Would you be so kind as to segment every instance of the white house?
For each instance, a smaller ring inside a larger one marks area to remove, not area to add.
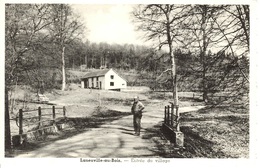
[[[92,88],[108,90],[119,90],[127,88],[127,81],[123,78],[115,71],[112,69],[104,69],[99,71],[91,72],[87,73],[86,75],[81,78],[81,87],[84,88]]]

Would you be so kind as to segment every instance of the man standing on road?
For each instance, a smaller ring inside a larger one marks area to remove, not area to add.
[[[141,125],[142,111],[144,109],[144,105],[139,101],[139,97],[135,96],[137,97],[134,97],[134,102],[132,106],[131,111],[133,115],[133,123],[135,134],[133,134],[139,136],[140,134]]]

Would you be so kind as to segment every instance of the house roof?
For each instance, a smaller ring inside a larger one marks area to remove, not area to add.
[[[113,70],[114,74],[115,73],[120,77],[127,82],[128,81],[114,70],[111,68],[112,69],[97,70],[99,71],[90,72],[85,75],[80,79],[83,79],[92,77],[96,77],[105,76],[105,75],[108,71]]]
[[[111,69],[103,69],[105,70],[100,70],[92,72],[90,72],[83,76],[82,79],[92,77],[96,77],[103,76]]]

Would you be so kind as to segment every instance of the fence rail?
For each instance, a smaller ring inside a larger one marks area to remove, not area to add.
[[[19,135],[22,135],[24,132],[24,127],[37,124],[38,128],[36,129],[43,129],[42,127],[44,122],[52,122],[52,126],[56,124],[57,117],[56,119],[57,114],[62,114],[62,118],[66,118],[66,110],[65,106],[61,108],[58,108],[54,106],[51,107],[53,108],[44,108],[38,107],[38,109],[32,110],[22,111],[24,110],[20,109],[16,116],[15,120],[17,125],[19,128]],[[25,117],[25,114],[28,113],[35,113],[33,112],[37,113],[35,116]],[[43,109],[44,110],[50,110],[48,113],[50,114],[42,114]],[[62,108],[63,112],[62,113],[55,111],[59,109],[60,111]],[[50,118],[46,118],[46,116],[53,116]],[[15,119],[11,119],[9,120],[13,120]]]

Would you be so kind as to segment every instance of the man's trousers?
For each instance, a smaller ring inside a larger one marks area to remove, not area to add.
[[[134,114],[133,117],[133,122],[135,134],[140,135],[141,124],[141,120],[142,116],[141,114]]]

